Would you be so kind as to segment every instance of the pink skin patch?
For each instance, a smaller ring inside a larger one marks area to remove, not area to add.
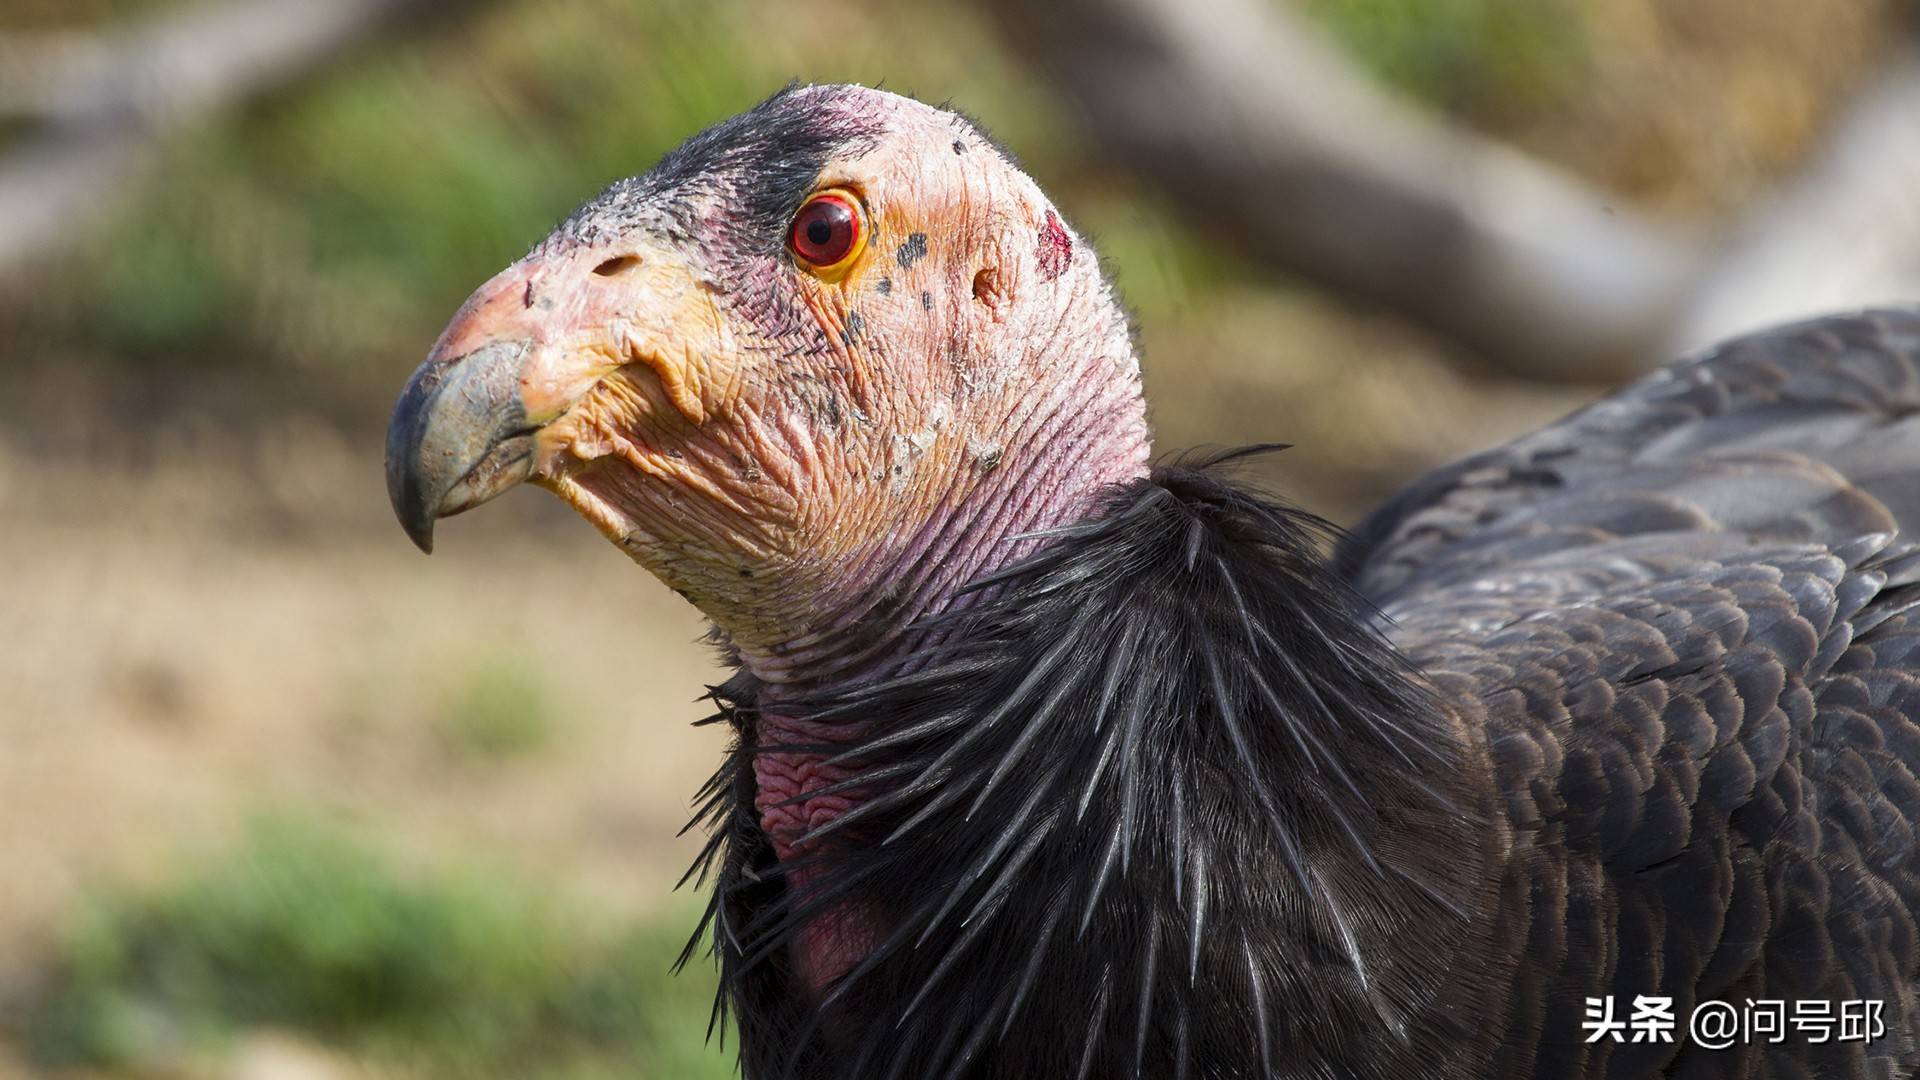
[[[826,765],[829,754],[798,750],[756,754],[754,761],[757,790],[755,803],[763,827],[782,862],[798,852],[800,839],[809,831],[825,825],[858,803],[859,791],[852,790],[822,795],[809,794],[850,778],[854,771],[849,765]],[[764,748],[782,745],[829,745],[850,739],[850,734],[843,725],[810,722],[767,714],[759,720],[757,735]]]
[[[1049,281],[1056,279],[1067,270],[1072,260],[1072,239],[1053,210],[1047,210],[1044,225],[1038,234],[1037,255],[1038,264],[1042,277]]]
[[[827,754],[814,752],[760,754],[755,757],[756,808],[779,861],[786,862],[810,849],[798,841],[809,831],[824,825],[857,804],[862,792],[855,790],[790,801],[850,777],[852,768],[826,765]],[[817,999],[865,954],[880,937],[876,920],[856,904],[847,904],[820,915],[799,930],[791,956],[800,981]],[[842,725],[816,724],[768,714],[759,720],[758,737],[763,745],[792,744],[829,744],[850,737]],[[786,884],[790,895],[804,896],[811,883],[812,871],[791,871]],[[822,842],[845,842],[846,837],[834,836]]]

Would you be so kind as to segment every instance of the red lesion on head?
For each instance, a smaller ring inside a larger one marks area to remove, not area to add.
[[[1056,279],[1065,272],[1072,260],[1072,240],[1056,213],[1050,209],[1045,213],[1045,223],[1039,232],[1036,255],[1042,279],[1049,281]]]

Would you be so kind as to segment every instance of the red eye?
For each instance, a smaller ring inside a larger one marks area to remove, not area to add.
[[[849,264],[865,243],[864,224],[857,204],[849,194],[838,191],[825,191],[812,196],[795,215],[789,230],[788,245],[795,256],[815,272],[832,271]]]

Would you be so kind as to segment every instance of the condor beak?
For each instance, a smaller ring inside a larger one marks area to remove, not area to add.
[[[531,476],[534,463],[534,434],[539,428],[527,399],[528,378],[545,348],[551,302],[536,303],[536,294],[550,267],[544,260],[531,255],[496,275],[468,299],[407,383],[395,407],[387,433],[385,470],[389,497],[402,528],[423,552],[432,552],[434,521],[482,504]]]
[[[386,436],[386,478],[391,503],[404,531],[424,551],[432,551],[434,522],[487,502],[519,483],[567,467],[560,459],[567,440],[556,424],[609,375],[630,363],[650,371],[666,404],[690,426],[706,420],[700,363],[708,350],[687,347],[693,332],[722,322],[709,294],[698,287],[674,252],[655,244],[586,248],[550,257],[531,254],[475,290],[410,379],[396,404]]]
[[[533,435],[539,425],[530,423],[519,390],[531,340],[494,341],[465,354],[447,355],[438,349],[411,377],[396,406],[387,433],[386,474],[389,497],[404,531],[423,552],[432,552],[434,522],[484,503],[531,476],[533,464]]]

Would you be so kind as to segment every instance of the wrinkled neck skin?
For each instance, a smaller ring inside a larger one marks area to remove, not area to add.
[[[1027,557],[1048,540],[1042,533],[1084,520],[1107,489],[1147,476],[1149,445],[1132,355],[1112,360],[1096,356],[1065,367],[1064,376],[1014,396],[1019,408],[1007,418],[1005,441],[968,450],[967,477],[927,518],[889,547],[878,548],[850,567],[843,593],[855,598],[783,642],[735,645],[741,666],[759,682],[758,745],[847,743],[865,735],[861,717],[809,723],[784,716],[781,704],[903,672],[929,643],[911,624],[961,608],[979,595],[965,587]],[[853,804],[852,793],[794,802],[794,798],[843,778],[841,769],[820,765],[827,754],[763,753],[755,762],[762,822],[782,859],[791,856],[795,839]]]
[[[952,433],[919,455],[925,461],[954,461],[947,491],[929,495],[930,512],[849,561],[840,580],[814,594],[850,598],[837,608],[826,608],[782,638],[732,642],[741,666],[759,684],[754,736],[755,805],[777,858],[784,862],[807,851],[800,839],[858,803],[860,790],[810,795],[849,776],[849,768],[816,749],[777,751],[779,745],[814,747],[849,745],[871,734],[866,718],[855,716],[810,722],[790,716],[781,705],[912,670],[916,655],[934,642],[912,624],[965,607],[982,595],[966,586],[1026,558],[1049,540],[1042,533],[1083,521],[1112,487],[1146,477],[1150,447],[1135,359],[1123,334],[1103,321],[1094,335],[1069,328],[1041,337],[1063,351],[1049,359],[1011,358],[979,367],[1013,376],[987,395],[975,384],[972,403],[956,401],[953,408],[978,410],[981,397],[1005,404],[1005,414],[978,426],[974,434]],[[857,960],[880,927],[862,912],[842,909],[814,921],[795,941],[795,971],[817,993]],[[804,869],[790,874],[789,887],[805,888],[809,874]]]
[[[916,658],[932,642],[912,624],[965,607],[980,594],[967,586],[1025,558],[1047,542],[1046,532],[1084,520],[1107,489],[1146,476],[1149,445],[1132,386],[1113,386],[1105,364],[1089,366],[1032,411],[1026,425],[964,491],[947,500],[896,549],[876,554],[857,570],[856,600],[792,641],[758,649],[736,646],[741,666],[760,683],[760,745],[842,743],[865,734],[860,718],[812,723],[784,717],[781,704],[911,670]],[[793,838],[851,803],[845,795],[781,808],[774,805],[835,780],[835,770],[814,768],[820,754],[772,754],[760,758],[760,799],[766,827],[783,858]]]
[[[761,684],[763,707],[900,672],[924,642],[907,630],[913,623],[967,604],[967,585],[1018,561],[1046,542],[1045,532],[1083,520],[1108,488],[1147,476],[1149,448],[1136,385],[1115,380],[1115,366],[1105,360],[1084,364],[1072,376],[1040,389],[1008,419],[1007,436],[986,447],[977,440],[964,449],[963,480],[944,496],[936,496],[930,515],[849,561],[839,586],[823,594],[851,597],[838,607],[827,607],[783,638],[752,644],[733,638],[741,666]]]

